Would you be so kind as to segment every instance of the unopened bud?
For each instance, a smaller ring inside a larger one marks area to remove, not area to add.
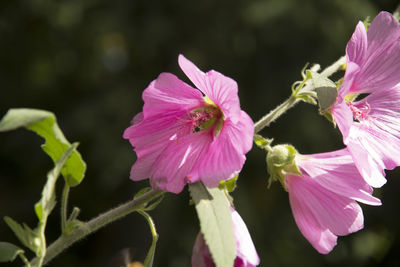
[[[296,164],[295,159],[298,154],[297,150],[293,146],[289,145],[279,145],[272,147],[272,149],[267,155],[266,159],[268,171],[270,175],[269,185],[275,181],[279,181],[286,190],[285,182],[284,180],[286,174],[291,174],[289,173],[301,175],[301,173]]]

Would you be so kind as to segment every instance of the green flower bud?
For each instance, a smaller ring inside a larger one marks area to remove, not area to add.
[[[298,154],[297,150],[293,146],[285,144],[286,145],[275,145],[272,149],[267,155],[266,159],[268,171],[270,175],[269,181],[269,185],[275,181],[279,181],[286,190],[285,182],[284,179],[286,174],[295,174],[302,175],[295,161],[295,159]]]

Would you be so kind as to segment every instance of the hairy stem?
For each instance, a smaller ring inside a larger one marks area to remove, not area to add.
[[[260,132],[263,128],[268,126],[282,115],[288,110],[302,100],[293,93],[289,98],[255,123],[254,128],[256,133]],[[331,65],[324,69],[320,74],[326,77],[330,76],[336,72],[342,69],[346,61],[344,55]],[[311,81],[307,81],[304,86],[301,90],[304,91],[308,91],[312,90]]]
[[[68,234],[64,234],[55,241],[47,248],[47,252],[43,260],[43,264],[46,264],[63,251],[70,246],[81,239],[103,227],[119,219],[124,217],[133,212],[141,209],[145,205],[149,202],[156,199],[165,193],[164,191],[150,190],[137,198],[119,206],[108,211],[79,226],[73,230]],[[35,266],[40,259],[39,258],[35,258],[31,261],[31,265]]]

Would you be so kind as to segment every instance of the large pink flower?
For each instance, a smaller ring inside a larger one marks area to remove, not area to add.
[[[245,161],[245,154],[251,149],[254,127],[252,120],[240,107],[237,83],[232,79],[212,70],[205,74],[183,56],[179,55],[178,61],[181,68],[198,89],[193,88],[170,73],[161,73],[143,92],[144,107],[142,112],[135,116],[130,127],[126,129],[123,136],[129,140],[137,154],[137,160],[132,167],[130,178],[135,181],[150,178],[152,187],[175,193],[180,193],[187,182],[191,183],[201,181],[208,187],[216,187],[220,181],[231,178],[240,172]]]
[[[352,158],[346,148],[341,150],[326,153],[307,155],[296,155],[295,161],[303,176],[295,174],[286,174],[284,180],[286,188],[289,194],[290,203],[295,220],[301,232],[304,236],[318,252],[325,254],[329,253],[337,243],[337,236],[343,236],[357,231],[363,228],[363,214],[360,206],[356,201],[371,205],[381,205],[380,200],[372,196],[372,188],[363,179],[354,164]]]
[[[233,267],[253,267],[257,266],[260,262],[259,258],[249,232],[243,220],[238,213],[238,212],[231,207],[233,227],[236,244],[236,258]],[[192,259],[192,267],[215,267],[215,265],[208,247],[204,239],[203,235],[199,233],[196,239],[195,244],[193,248]]]
[[[343,140],[352,155],[356,165],[366,181],[373,187],[380,187],[386,182],[384,169],[392,169],[400,165],[400,89],[398,85],[400,81],[400,28],[395,18],[390,13],[382,12],[373,20],[367,32],[361,21],[357,26],[346,48],[347,66],[345,75],[339,91],[338,97],[331,109],[332,114],[343,136]],[[357,101],[353,98],[359,94],[368,94],[365,98]]]

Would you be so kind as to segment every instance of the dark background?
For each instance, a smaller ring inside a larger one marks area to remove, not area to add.
[[[300,79],[300,71],[307,62],[320,63],[323,68],[341,56],[357,22],[368,16],[374,17],[380,10],[394,11],[398,1],[344,1],[296,0],[183,1],[173,0],[129,1],[89,0],[85,1],[3,0],[0,4],[0,118],[11,107],[26,107],[44,109],[55,112],[60,126],[69,140],[81,142],[79,149],[88,166],[86,178],[80,186],[72,189],[70,196],[70,206],[79,206],[82,210],[80,219],[87,220],[106,210],[130,199],[140,189],[148,185],[147,181],[135,183],[129,180],[129,170],[136,157],[128,141],[122,139],[122,134],[132,117],[142,109],[141,93],[160,72],[172,72],[184,80],[189,81],[178,67],[177,57],[180,52],[205,71],[215,69],[238,81],[241,106],[255,121],[289,96],[291,83]],[[236,207],[247,224],[261,259],[261,266],[400,266],[399,198],[400,178],[399,170],[389,172],[387,185],[374,193],[383,200],[383,207],[362,206],[365,214],[365,229],[355,234],[339,238],[337,247],[328,255],[319,255],[300,233],[292,217],[286,192],[276,182],[268,191],[264,152],[254,147],[240,176],[237,189],[233,194]],[[37,223],[32,207],[40,197],[47,171],[52,168],[52,161],[40,150],[41,138],[23,129],[0,134],[0,217],[7,215],[33,226]],[[150,232],[144,218],[137,214],[132,214],[76,244],[51,262],[49,266],[120,266],[127,251],[132,260],[143,260],[151,243]],[[189,266],[192,248],[199,226],[193,206],[189,206],[189,196],[186,188],[180,195],[168,194],[162,203],[152,213],[160,235],[155,258],[155,266]],[[315,106],[300,104],[262,133],[275,139],[277,143],[291,143],[302,153],[316,153],[342,148],[341,134],[319,115]],[[50,217],[47,233],[49,243],[59,236],[59,205]],[[0,240],[19,244],[4,222],[0,220]],[[62,185],[59,181],[56,193],[60,196]],[[19,258],[14,266],[21,266]]]

